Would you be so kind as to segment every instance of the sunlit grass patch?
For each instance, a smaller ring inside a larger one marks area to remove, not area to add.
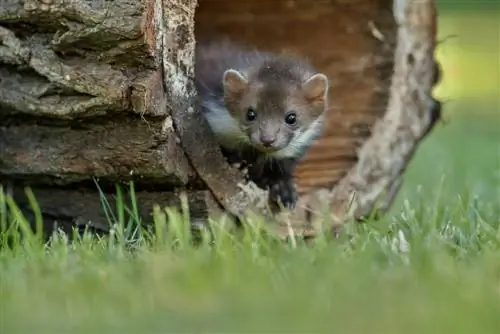
[[[405,199],[393,215],[376,222],[350,226],[342,239],[335,241],[322,240],[316,244],[299,243],[293,246],[264,235],[259,230],[250,228],[235,236],[214,222],[210,232],[194,247],[185,216],[175,209],[156,208],[154,216],[154,235],[138,232],[123,239],[127,226],[118,221],[110,237],[102,239],[86,232],[71,243],[65,235],[54,235],[50,246],[43,245],[34,233],[15,240],[19,243],[0,252],[0,304],[3,330],[42,331],[47,333],[96,331],[102,333],[122,331],[147,333],[166,332],[330,332],[334,329],[344,332],[409,333],[492,333],[498,328],[500,255],[498,251],[500,239],[498,212],[493,201],[479,201],[471,194],[463,193],[450,197],[445,180],[432,191],[418,190],[412,200]],[[13,230],[24,232],[23,215],[15,214]]]

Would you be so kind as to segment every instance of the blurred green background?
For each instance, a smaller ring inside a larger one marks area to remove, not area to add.
[[[421,144],[405,175],[405,183],[392,210],[396,215],[401,209],[404,201],[410,201],[417,197],[437,195],[450,199],[458,196],[475,198],[488,203],[500,203],[500,50],[500,0],[437,0],[438,10],[438,38],[440,42],[435,53],[443,69],[443,78],[435,90],[435,96],[443,102],[443,120],[435,127],[433,132]],[[500,204],[495,204],[494,215],[500,220]],[[417,192],[417,188],[424,189]]]
[[[441,97],[476,104],[488,104],[498,112],[500,70],[499,65],[500,61],[499,52],[500,44],[500,0],[438,0],[439,19],[438,32],[439,38],[444,41],[439,45],[437,54],[444,67],[445,77],[437,92]],[[480,111],[486,111],[490,108],[485,108]]]

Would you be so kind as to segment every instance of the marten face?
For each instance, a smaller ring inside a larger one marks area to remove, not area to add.
[[[294,151],[299,151],[312,140],[314,136],[320,129],[319,124],[326,106],[328,83],[326,76],[322,74],[316,74],[303,81],[284,76],[276,75],[272,76],[257,72],[247,77],[238,71],[229,70],[224,73],[224,96],[227,109],[245,134],[249,143],[257,149],[270,155],[294,155]]]

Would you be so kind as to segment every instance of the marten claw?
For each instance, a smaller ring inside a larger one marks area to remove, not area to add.
[[[280,180],[269,186],[269,195],[271,200],[275,202],[280,203],[285,207],[291,210],[295,208],[298,199],[298,195],[296,190],[292,182],[287,180]]]

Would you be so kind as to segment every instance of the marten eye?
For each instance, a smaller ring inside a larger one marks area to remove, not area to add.
[[[297,118],[296,113],[292,112],[289,112],[285,117],[285,122],[289,125],[293,125],[297,122]]]
[[[257,118],[257,114],[254,109],[250,107],[250,108],[247,109],[246,117],[248,121],[253,121]]]

